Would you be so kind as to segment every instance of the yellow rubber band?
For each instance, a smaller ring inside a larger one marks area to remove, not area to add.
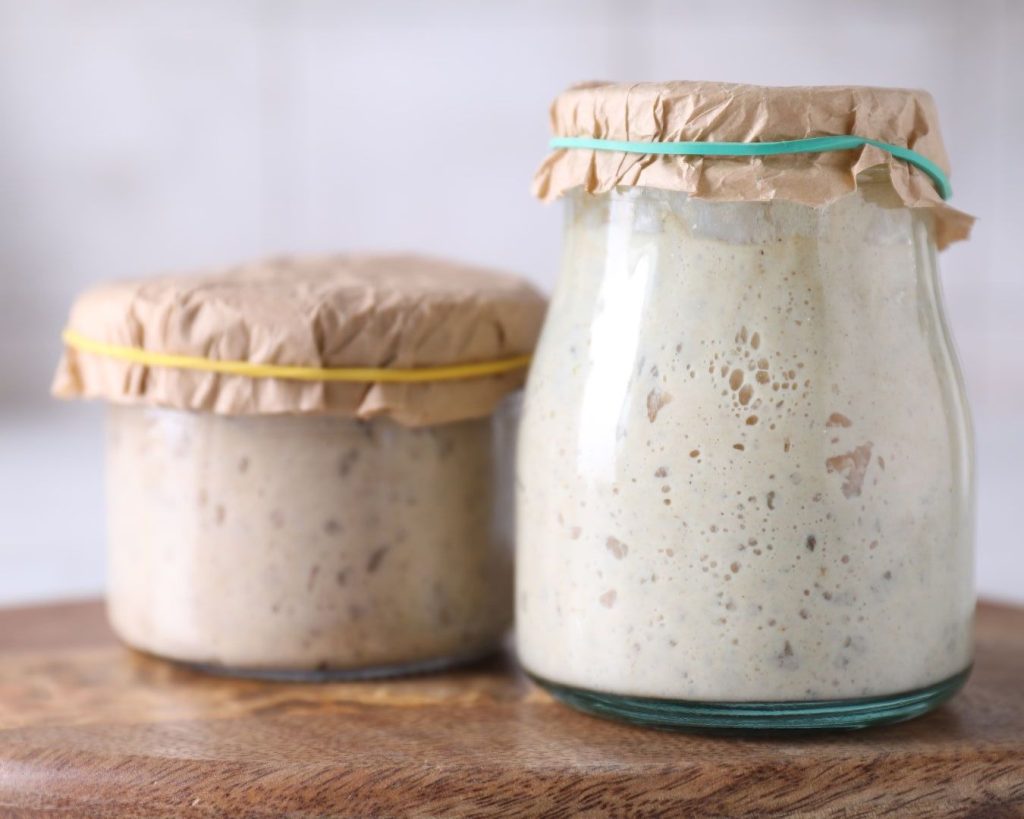
[[[271,378],[304,381],[414,383],[468,379],[500,374],[528,367],[531,356],[524,355],[487,362],[409,369],[362,367],[336,367],[326,368],[305,366],[262,364],[252,362],[215,360],[200,357],[157,352],[134,347],[111,344],[88,338],[71,329],[64,329],[62,339],[68,347],[87,353],[149,366],[201,371],[255,378]]]

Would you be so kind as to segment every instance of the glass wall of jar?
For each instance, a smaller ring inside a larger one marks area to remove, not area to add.
[[[470,660],[496,650],[512,619],[511,459],[514,412],[509,397],[492,417],[412,429],[385,419],[370,421],[324,417],[276,416],[229,417],[167,409],[113,406],[108,409],[107,487],[109,542],[108,610],[113,629],[130,645],[161,656],[230,672],[283,677],[356,677],[430,669]]]
[[[562,698],[583,709],[651,724],[752,728],[854,726],[906,718],[935,706],[961,686],[971,663],[974,602],[972,452],[965,393],[942,310],[931,211],[904,207],[884,175],[822,208],[786,202],[717,202],[641,187],[568,195],[563,267],[528,382],[518,455],[517,628],[519,654],[528,671]]]

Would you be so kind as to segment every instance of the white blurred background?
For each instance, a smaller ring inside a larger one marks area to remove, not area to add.
[[[867,84],[924,87],[936,96],[954,172],[955,205],[980,217],[972,239],[941,256],[948,305],[973,404],[979,449],[979,585],[986,596],[1024,600],[1024,548],[1015,510],[1024,504],[1024,281],[1024,151],[1024,3],[1011,0],[700,2],[661,0],[471,3],[452,0],[348,3],[337,0],[0,0],[0,603],[98,593],[103,583],[101,407],[53,402],[47,393],[66,310],[75,293],[96,280],[233,261],[276,251],[397,248],[421,250],[523,272],[549,290],[559,255],[561,214],[530,199],[528,181],[546,149],[548,102],[566,85],[584,79],[711,79],[770,84]]]

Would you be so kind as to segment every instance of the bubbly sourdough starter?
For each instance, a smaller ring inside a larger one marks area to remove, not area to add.
[[[387,421],[361,422],[337,418],[268,416],[241,418],[113,406],[109,424],[108,473],[110,561],[109,613],[115,630],[131,645],[171,658],[252,670],[378,670],[440,660],[464,659],[494,649],[511,620],[511,535],[508,512],[501,509],[500,460],[505,441],[498,417],[413,430]]]
[[[563,272],[529,379],[520,434],[518,474],[517,629],[520,658],[530,671],[552,681],[612,693],[708,701],[804,700],[871,696],[914,689],[949,677],[970,665],[973,605],[971,464],[968,423],[956,364],[940,317],[927,215],[896,207],[885,185],[874,184],[821,210],[788,203],[705,203],[677,194],[635,188],[604,197],[571,197]]]

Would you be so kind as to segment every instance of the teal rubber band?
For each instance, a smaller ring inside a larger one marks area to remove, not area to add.
[[[657,142],[625,141],[585,137],[554,137],[549,144],[552,149],[579,149],[655,155],[736,156],[770,156],[803,153],[816,153],[849,150],[868,145],[879,148],[920,169],[931,178],[943,200],[948,200],[953,194],[948,177],[936,163],[919,153],[908,148],[854,135],[836,135],[791,140],[748,143],[734,142]]]

